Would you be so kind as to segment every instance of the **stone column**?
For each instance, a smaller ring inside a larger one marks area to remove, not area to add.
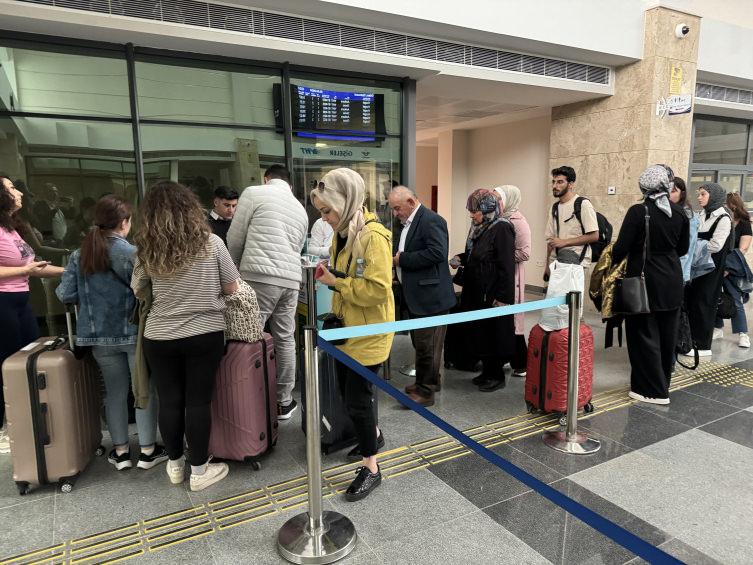
[[[660,117],[656,115],[657,100],[670,96],[670,84],[673,66],[682,70],[681,94],[694,94],[698,51],[698,41],[701,22],[699,17],[657,6],[645,12],[644,56],[641,61],[614,69],[615,94],[609,98],[572,104],[553,108],[550,144],[550,163],[552,168],[561,165],[569,165],[575,168],[577,175],[577,193],[591,199],[596,209],[604,214],[614,226],[616,235],[626,210],[640,198],[637,181],[641,172],[650,164],[665,163],[672,167],[676,175],[687,179],[692,133],[692,113]],[[682,39],[675,37],[675,26],[685,22],[691,31]],[[607,189],[611,186],[616,187],[616,195],[607,195]]]

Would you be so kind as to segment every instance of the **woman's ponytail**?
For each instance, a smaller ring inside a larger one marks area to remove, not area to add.
[[[82,243],[81,250],[81,268],[83,273],[88,275],[100,272],[106,272],[110,269],[109,246],[107,235],[114,230],[125,220],[131,217],[132,211],[132,205],[120,195],[104,195],[97,203],[94,212],[94,224],[89,230]]]

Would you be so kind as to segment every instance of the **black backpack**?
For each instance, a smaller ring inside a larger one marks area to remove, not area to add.
[[[611,224],[604,215],[596,211],[599,238],[597,241],[590,244],[592,256],[591,259],[592,263],[597,263],[605,247],[611,242],[613,233],[613,228]],[[585,234],[581,217],[582,206],[582,202],[587,199],[584,197],[580,196],[575,199],[574,206],[574,215],[580,224],[582,233]],[[557,233],[559,234],[558,202],[555,202],[552,207],[552,215],[556,223]],[[586,249],[584,245],[580,258],[581,263],[585,257]]]

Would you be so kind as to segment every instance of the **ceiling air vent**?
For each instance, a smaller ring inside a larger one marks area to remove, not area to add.
[[[573,80],[583,81],[587,81],[588,70],[588,66],[583,64],[577,63],[572,63],[568,62],[567,65],[566,78]]]
[[[348,26],[343,26],[340,26],[341,47],[345,47],[373,51],[375,48],[375,31],[367,29]]]
[[[743,104],[748,105],[753,105],[753,91],[730,87],[726,87],[702,83],[696,83],[696,97],[704,99]]]
[[[407,36],[377,30],[375,33],[375,45],[374,50],[380,52],[402,55],[406,55],[407,49]]]
[[[436,56],[437,60],[441,61],[461,64],[465,64],[465,45],[437,41],[437,51]]]
[[[110,4],[109,0],[57,0],[54,4],[59,7],[106,13],[110,13]]]
[[[471,47],[471,65],[492,68],[497,68],[497,51],[495,50],[478,47]]]
[[[499,51],[498,54],[498,69],[518,72],[522,72],[522,65],[523,55],[516,53]]]
[[[591,66],[589,65],[587,69],[587,78],[588,82],[603,84],[608,83],[608,69],[601,67]]]
[[[264,35],[300,41],[303,41],[303,18],[273,13],[263,12],[264,24]]]
[[[340,26],[334,23],[308,20],[304,20],[304,40],[310,42],[340,46]]]
[[[475,46],[442,41],[434,39],[365,28],[242,7],[216,4],[199,0],[15,0],[20,2],[167,22],[185,25],[246,33],[255,35],[341,47],[457,64],[600,84],[609,84],[610,76],[609,68]],[[710,94],[714,99],[725,100],[726,88],[711,86],[711,90],[720,88],[721,99],[716,92]],[[742,101],[742,92],[733,94]]]
[[[407,55],[409,56],[427,59],[437,59],[437,42],[429,39],[407,36]]]
[[[161,0],[162,4],[163,17],[165,21],[187,25],[191,25],[203,27],[209,27],[209,12],[207,3],[193,0]]]
[[[248,33],[253,33],[253,16],[250,11],[231,7],[211,4],[209,7],[209,27],[216,29],[220,29]]]
[[[563,61],[555,60],[547,60],[546,65],[546,75],[559,78],[567,78],[567,63]]]
[[[146,19],[158,20],[162,20],[162,9],[160,0],[111,0],[110,5],[111,13],[116,15]],[[59,0],[55,0],[56,7]]]

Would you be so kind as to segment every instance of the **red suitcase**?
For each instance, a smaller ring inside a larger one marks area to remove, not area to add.
[[[527,372],[525,386],[525,400],[530,412],[537,409],[547,412],[565,413],[567,409],[568,332],[567,328],[558,331],[546,332],[537,323],[530,332],[528,345]],[[594,356],[594,340],[592,330],[585,324],[580,324],[580,354],[578,384],[578,408],[584,408],[587,413],[594,409],[591,403]]]
[[[255,470],[260,468],[258,457],[271,449],[276,443],[278,432],[276,390],[276,365],[273,338],[268,334],[264,334],[264,339],[253,343],[231,341],[227,345],[227,349],[216,375],[214,395],[212,403],[212,424],[208,451],[216,458],[251,462]]]

